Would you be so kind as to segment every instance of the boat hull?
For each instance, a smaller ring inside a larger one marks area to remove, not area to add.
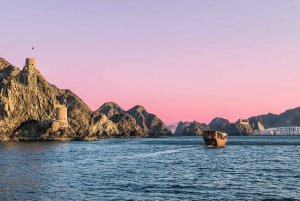
[[[209,146],[222,147],[226,145],[227,140],[212,139],[204,139],[206,146]]]
[[[226,143],[228,138],[226,133],[222,133],[218,131],[208,130],[210,131],[203,131],[203,136],[202,134],[203,139],[205,142],[206,146],[223,147],[224,147]]]

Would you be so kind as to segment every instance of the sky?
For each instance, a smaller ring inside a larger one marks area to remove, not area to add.
[[[126,110],[136,105],[143,105],[148,112],[155,114],[166,123],[182,121],[195,121],[208,123],[215,117],[223,117],[234,123],[237,119],[270,113],[278,114],[286,110],[300,106],[300,0],[294,0],[204,0],[153,0],[149,1],[131,0],[109,0],[105,1],[95,0],[55,0],[51,1],[29,0],[1,0],[0,25],[0,56],[22,70],[26,57],[33,57],[31,47],[35,48],[34,56],[37,60],[37,67],[48,81],[60,88],[73,90],[93,111],[97,109],[105,102],[114,101]]]

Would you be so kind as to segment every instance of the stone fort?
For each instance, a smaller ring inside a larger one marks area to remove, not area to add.
[[[61,104],[58,102],[56,102],[55,109],[56,110],[55,123],[60,123],[60,126],[63,127],[68,127],[67,114],[67,108],[65,104],[66,103]],[[36,67],[36,59],[34,58],[26,58],[26,60],[25,67],[29,69],[35,69]]]
[[[249,125],[249,119],[239,119],[238,122],[239,124],[248,125]]]

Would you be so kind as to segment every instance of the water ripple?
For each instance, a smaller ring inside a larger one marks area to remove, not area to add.
[[[0,163],[0,200],[296,200],[300,198],[300,169],[299,155],[300,137],[260,137],[230,137],[226,147],[222,148],[206,148],[201,137],[183,137],[160,139],[111,139],[94,142],[16,142],[0,143],[1,158]]]

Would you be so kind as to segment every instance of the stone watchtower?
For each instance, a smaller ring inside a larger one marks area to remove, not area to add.
[[[34,58],[26,58],[26,62],[25,66],[29,67],[30,68],[36,68],[36,59]]]
[[[56,107],[56,120],[61,122],[64,123],[68,123],[67,118],[67,107],[64,105],[60,105]]]
[[[68,127],[67,113],[66,100],[63,96],[63,104],[60,104],[58,101],[56,107],[55,106],[56,111],[56,117],[54,122],[57,122],[54,124],[59,124],[59,127]]]
[[[26,58],[25,66],[24,67],[24,71],[26,76],[25,78],[25,82],[30,88],[35,89],[36,89],[37,85],[37,81],[36,68],[36,59],[34,58]]]

